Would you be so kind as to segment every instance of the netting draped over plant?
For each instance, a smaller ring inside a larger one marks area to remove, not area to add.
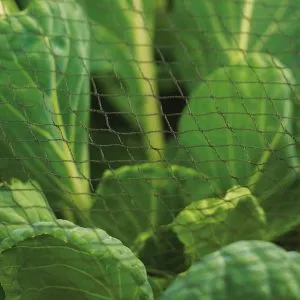
[[[0,299],[208,299],[274,299],[283,300],[300,299],[300,151],[300,0],[0,0]]]

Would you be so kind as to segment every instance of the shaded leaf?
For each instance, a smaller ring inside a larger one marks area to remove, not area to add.
[[[171,282],[171,278],[167,278],[159,277],[149,276],[149,282],[151,286],[153,291],[154,299],[159,299],[163,292],[169,284]]]
[[[261,202],[263,208],[266,214],[268,221],[268,228],[267,232],[269,240],[273,240],[284,234],[288,232],[300,224],[300,202],[299,200],[300,196],[299,179],[294,184],[286,187],[280,183],[278,184],[276,194],[266,199]]]
[[[128,246],[137,249],[142,249],[145,241],[155,234],[160,225],[168,224],[184,206],[197,199],[211,196],[218,193],[213,184],[208,184],[209,179],[204,175],[193,170],[178,166],[160,167],[156,165],[146,164],[131,166],[125,166],[113,171],[109,170],[105,172],[97,190],[95,204],[92,210],[93,218],[98,227],[102,228],[112,235],[120,239]]]

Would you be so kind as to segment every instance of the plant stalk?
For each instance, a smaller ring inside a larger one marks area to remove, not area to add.
[[[151,35],[145,24],[143,12],[143,0],[132,0],[134,11],[131,21],[133,27],[133,34],[135,55],[138,67],[138,71],[141,75],[140,84],[140,90],[144,96],[143,111],[143,128],[145,131],[145,143],[147,147],[149,160],[159,162],[162,158],[165,144],[163,132],[163,127],[159,102],[157,98],[157,84],[155,62],[153,50],[153,45]]]

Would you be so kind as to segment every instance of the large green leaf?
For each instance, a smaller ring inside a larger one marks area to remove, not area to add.
[[[191,169],[177,166],[164,167],[154,166],[150,164],[141,164],[143,165],[125,166],[113,171],[109,170],[105,172],[97,190],[95,204],[92,210],[93,218],[98,227],[102,228],[112,235],[118,238],[128,246],[137,250],[142,248],[146,240],[157,233],[160,225],[165,225],[172,221],[172,220],[181,209],[193,201],[219,194],[219,192],[206,176]]]
[[[237,52],[259,52],[268,53],[277,57],[295,73],[296,79],[300,79],[300,67],[298,55],[299,43],[299,28],[300,4],[299,0],[279,0],[275,2],[271,0],[258,1],[239,0],[217,1],[205,0],[201,1],[195,0],[175,0],[172,14],[173,30],[175,37],[175,43],[174,47],[179,73],[191,92],[203,78],[216,69],[223,66],[234,64],[234,57]]]
[[[173,161],[177,163],[185,159],[190,164],[191,158],[198,169],[214,179],[224,191],[235,185],[247,186],[255,194],[262,195],[284,178],[296,174],[298,163],[294,141],[291,134],[291,118],[293,111],[289,83],[293,81],[292,77],[289,71],[281,65],[279,61],[266,55],[251,54],[245,60],[241,59],[235,66],[222,68],[207,77],[207,81],[194,91],[188,105],[185,109],[179,123],[179,141],[182,149]]]
[[[103,230],[79,227],[67,221],[55,219],[53,214],[38,186],[33,182],[23,183],[15,180],[11,183],[0,185],[0,198],[1,202],[0,213],[0,283],[5,292],[7,299],[51,299],[55,297],[62,299],[138,299],[144,297],[152,300],[152,294],[143,264],[118,240],[106,234]]]
[[[207,300],[224,299],[238,300],[243,299],[268,300],[277,300],[290,299],[296,300],[300,299],[300,253],[288,252],[268,242],[256,241],[241,241],[225,247],[205,257],[190,268],[185,275],[179,276],[177,280],[168,288],[161,299],[166,300],[203,299]]]
[[[0,242],[0,282],[8,299],[69,299],[152,299],[152,293],[143,264],[118,240],[108,235],[102,230],[79,227],[67,221],[59,220],[53,222],[39,222],[10,231],[8,236]]]
[[[63,199],[84,209],[90,206],[87,195],[89,191],[88,181],[89,173],[88,150],[88,136],[87,129],[89,121],[89,68],[87,61],[89,54],[89,47],[86,41],[89,37],[89,29],[83,11],[73,1],[57,3],[36,0],[31,2],[30,6],[23,12],[8,16],[0,22],[0,42],[2,46],[0,57],[0,108],[0,122],[1,128],[0,141],[8,146],[11,156],[18,159],[20,169],[39,182],[45,192],[53,191],[57,200]],[[79,198],[75,202],[74,197]]]
[[[266,238],[266,221],[265,214],[259,204],[258,200],[252,195],[248,189],[241,187],[234,187],[227,192],[224,198],[216,198],[204,199],[193,202],[180,212],[170,226],[184,245],[186,254],[193,260],[200,259],[205,255],[217,250],[222,247],[236,241],[243,240],[251,240]]]

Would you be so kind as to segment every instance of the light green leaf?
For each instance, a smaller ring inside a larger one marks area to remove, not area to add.
[[[239,187],[234,187],[227,192],[224,198],[214,198],[204,199],[193,202],[180,212],[173,222],[169,226],[177,234],[180,241],[184,244],[186,253],[192,261],[199,259],[208,254],[222,247],[238,240],[261,239],[266,236],[266,223],[265,214],[263,210],[256,199],[247,188]]]
[[[79,227],[67,221],[58,220],[54,222],[40,222],[12,230],[7,237],[0,242],[0,264],[1,268],[0,281],[8,299],[61,299],[152,299],[152,293],[143,264],[118,240],[109,236],[102,230]]]
[[[0,141],[9,146],[12,158],[18,157],[21,171],[38,181],[42,188],[46,191],[53,191],[58,201],[64,196],[64,201],[84,209],[90,206],[88,198],[89,187],[88,182],[89,173],[88,152],[88,136],[87,129],[89,121],[89,67],[86,62],[89,55],[89,47],[86,42],[89,37],[89,29],[83,11],[73,1],[58,3],[35,0],[30,5],[25,11],[8,17],[0,22],[0,42],[2,46],[0,57],[0,108]]]
[[[13,228],[16,228],[22,225],[26,225],[43,221],[52,221],[56,218],[48,204],[46,199],[40,188],[36,182],[28,182],[24,183],[18,180],[14,180],[9,183],[4,183],[0,184],[0,239],[7,234],[7,232]]]
[[[173,160],[175,164],[183,158],[196,162],[197,169],[214,179],[224,191],[235,185],[247,186],[254,193],[260,196],[269,190],[273,189],[275,184],[287,177],[296,174],[298,163],[294,141],[291,134],[291,118],[293,111],[289,83],[293,80],[289,71],[280,64],[277,60],[266,55],[249,55],[246,60],[241,60],[236,66],[219,69],[208,77],[206,82],[194,91],[188,105],[185,109],[179,123],[179,139],[182,150],[178,152],[177,158]]]
[[[166,291],[161,300],[206,299],[204,300],[226,299],[237,300],[244,299],[267,300],[300,299],[300,254],[293,252],[287,252],[281,248],[268,242],[258,241],[241,241],[225,247],[205,257],[190,268],[187,273],[177,278]]]
[[[137,250],[142,248],[145,242],[157,231],[159,226],[167,224],[173,219],[180,210],[192,201],[218,194],[218,190],[212,185],[208,184],[209,179],[204,175],[193,170],[178,166],[162,167],[149,164],[142,164],[133,166],[125,166],[113,171],[109,170],[105,172],[97,190],[95,204],[92,210],[93,218],[98,227],[102,228],[112,235],[120,239],[124,244]]]
[[[174,30],[176,39],[175,54],[178,61],[178,69],[190,90],[194,89],[207,75],[223,65],[233,65],[237,52],[244,53],[267,53],[278,58],[295,73],[296,79],[300,79],[298,51],[300,42],[294,38],[299,35],[300,0],[279,0],[275,3],[271,0],[260,1],[248,0],[237,1],[231,0],[221,2],[208,0],[189,0],[185,1],[174,0],[174,8],[171,17],[174,24]]]

